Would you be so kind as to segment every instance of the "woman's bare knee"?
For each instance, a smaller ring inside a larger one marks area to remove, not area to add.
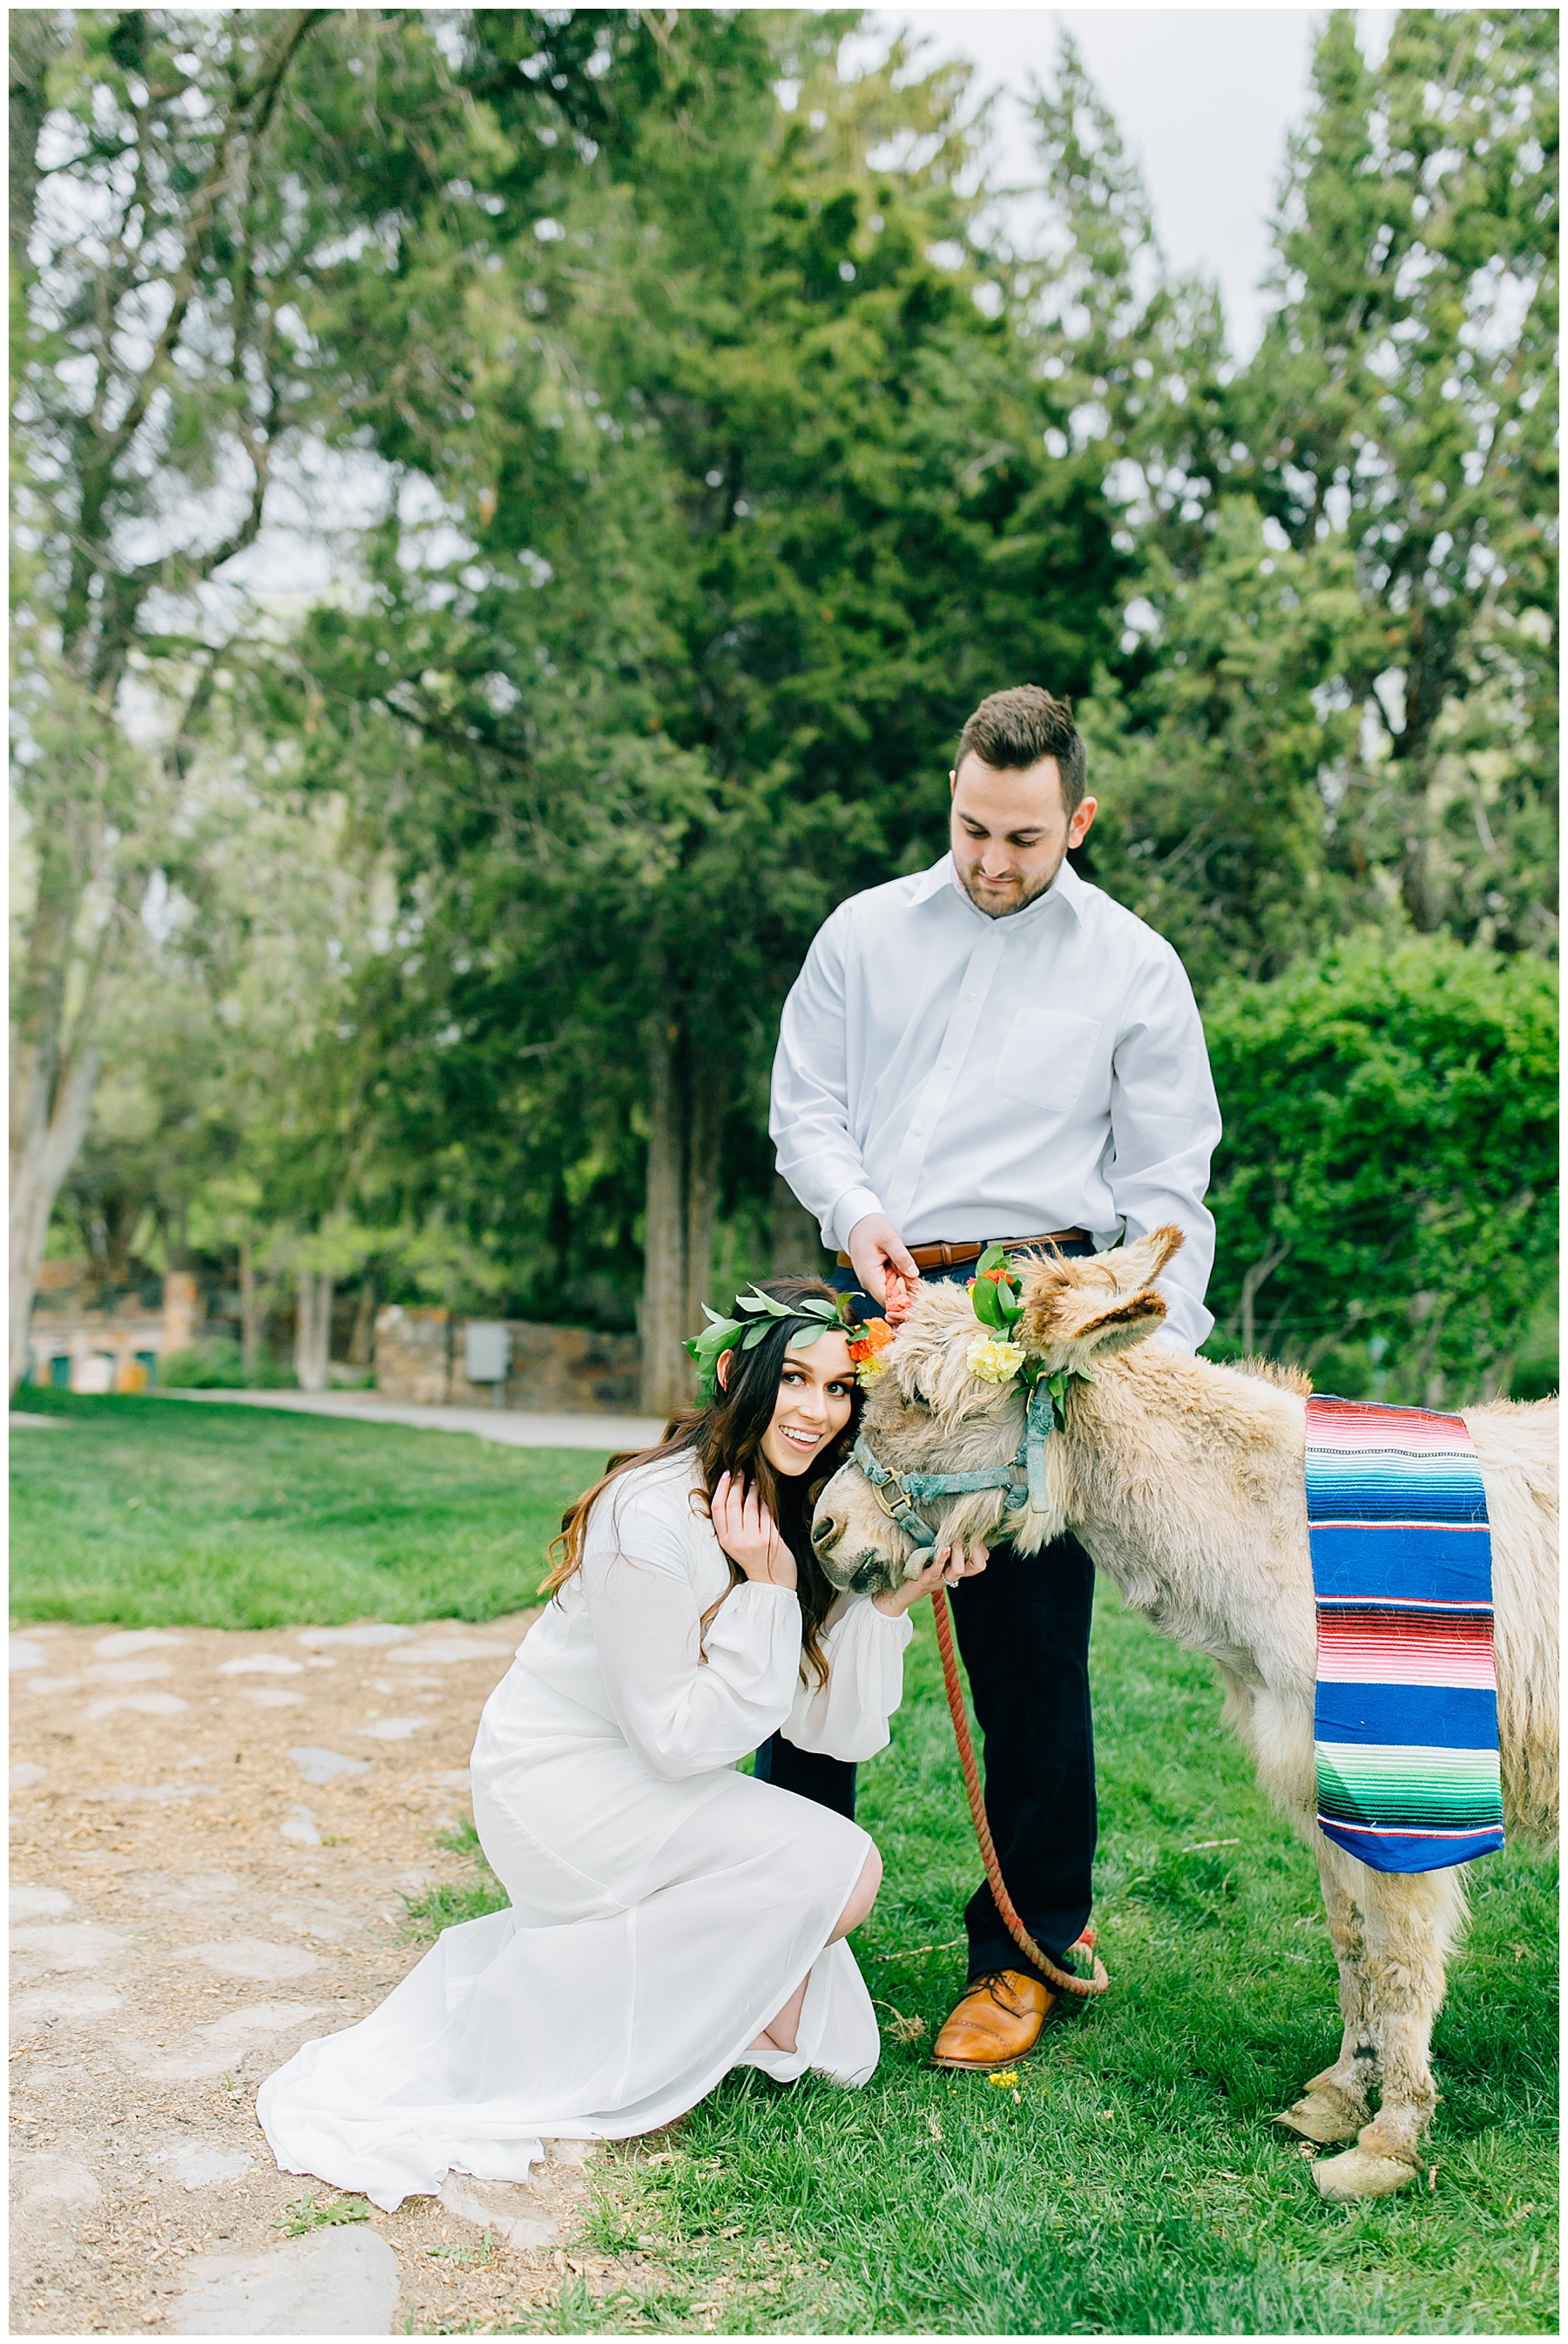
[[[882,1864],[879,1854],[873,1845],[868,1855],[858,1881],[829,1941],[836,1943],[862,1923],[869,1915],[875,1903],[882,1877]]]

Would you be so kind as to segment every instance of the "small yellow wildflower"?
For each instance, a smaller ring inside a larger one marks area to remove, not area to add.
[[[982,1334],[971,1342],[966,1354],[966,1362],[970,1373],[979,1380],[1001,1385],[1010,1381],[1022,1366],[1025,1356],[1021,1346],[1010,1340]]]
[[[1008,2070],[1003,2072],[990,2075],[987,2079],[992,2086],[1000,2089],[1010,2089],[1018,2086],[1019,2078],[1017,2070]]]

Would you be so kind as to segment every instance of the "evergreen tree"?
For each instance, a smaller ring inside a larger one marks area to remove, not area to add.
[[[302,649],[300,690],[337,712],[328,759],[350,727],[363,787],[381,795],[419,907],[418,997],[459,1034],[413,1091],[426,1129],[451,1109],[453,1085],[474,1076],[557,1187],[542,1215],[556,1263],[626,1254],[628,1137],[647,1148],[641,1212],[648,1405],[685,1391],[679,1341],[706,1297],[719,1187],[767,1195],[760,1106],[779,1005],[816,924],[844,893],[941,850],[949,745],[975,699],[1000,682],[1041,673],[1080,691],[1113,646],[1120,557],[1105,498],[1084,475],[1050,465],[1043,437],[1064,411],[1008,313],[993,312],[955,181],[968,156],[958,76],[900,86],[901,58],[850,86],[836,75],[840,21],[688,17],[658,51],[665,95],[548,190],[553,210],[530,221],[491,215],[487,329],[522,363],[467,366],[473,414],[428,475],[466,541],[437,580],[412,563],[407,529],[388,527],[370,615],[322,614]],[[407,1157],[415,1178],[449,1177],[476,1222],[519,1209],[517,1182],[469,1187],[467,1167],[444,1153]],[[600,84],[611,104],[624,71],[645,94],[651,67],[642,26],[615,33]],[[868,158],[899,130],[928,149],[920,168],[876,171]],[[450,301],[427,346],[474,348],[475,311]],[[408,1015],[409,966],[377,997],[397,1031]],[[508,143],[497,106],[498,188]],[[450,975],[465,1014],[446,1014]]]
[[[1246,484],[1297,550],[1342,543],[1352,551],[1370,622],[1351,631],[1328,688],[1367,720],[1356,751],[1336,761],[1333,861],[1352,874],[1388,870],[1412,924],[1504,945],[1548,946],[1556,934],[1550,887],[1555,763],[1555,359],[1557,337],[1557,18],[1553,11],[1400,11],[1381,66],[1363,61],[1348,12],[1331,13],[1317,48],[1314,111],[1296,146],[1278,232],[1281,305],[1238,394]]]
[[[1247,368],[1229,361],[1216,292],[1164,267],[1139,179],[1070,42],[1035,117],[1054,231],[1042,253],[1017,248],[986,199],[985,136],[961,67],[839,74],[856,12],[575,10],[29,15],[13,45],[13,177],[20,209],[21,692],[28,913],[17,1128],[68,1161],[106,1037],[116,1083],[71,1204],[125,1239],[133,1191],[259,1267],[270,1232],[301,1278],[327,1279],[373,1243],[387,1272],[450,1301],[621,1322],[638,1283],[649,1407],[685,1396],[680,1340],[708,1298],[717,1223],[762,1268],[771,1221],[805,1266],[816,1244],[776,1217],[764,1096],[779,1004],[818,923],[840,897],[941,851],[951,742],[985,691],[1033,679],[1078,701],[1102,807],[1083,864],[1174,941],[1216,1011],[1241,1100],[1268,1076],[1232,1040],[1248,1017],[1290,1058],[1295,962],[1356,927],[1382,935],[1382,997],[1424,1016],[1425,982],[1388,974],[1412,924],[1515,954],[1549,945],[1555,87],[1543,13],[1402,14],[1375,69],[1331,15],[1280,216],[1280,310]],[[390,891],[375,922],[331,907],[302,955],[297,1046],[279,1052],[252,985],[266,939],[239,922],[219,833],[263,773],[264,828],[299,789]],[[344,576],[309,611],[262,615],[221,584],[307,452],[377,504],[368,525],[337,530]],[[1232,1230],[1216,1282],[1229,1317],[1319,1263],[1308,1226],[1328,1190],[1283,1173],[1292,1232],[1272,1227],[1271,1116],[1242,1108],[1220,1177]],[[95,976],[100,945],[148,957],[147,884],[191,911],[162,945],[167,1017],[141,1019]],[[218,995],[244,1005],[232,1046],[180,1054],[179,1017]],[[1490,1084],[1502,1084],[1519,1020],[1485,1015]],[[1303,1094],[1322,1105],[1357,1053],[1329,1052]],[[164,712],[127,731],[132,685]],[[1385,1144],[1418,1151],[1419,1114]]]

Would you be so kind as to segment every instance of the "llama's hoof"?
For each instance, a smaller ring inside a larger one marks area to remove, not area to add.
[[[1364,2108],[1358,2109],[1345,2094],[1332,2085],[1313,2085],[1298,2102],[1272,2120],[1279,2126],[1312,2143],[1325,2146],[1355,2139],[1367,2119]]]
[[[1385,2197],[1406,2188],[1418,2177],[1418,2167],[1404,2159],[1369,2150],[1357,2146],[1334,2157],[1318,2161],[1312,2169],[1319,2189],[1325,2200],[1337,2203]]]

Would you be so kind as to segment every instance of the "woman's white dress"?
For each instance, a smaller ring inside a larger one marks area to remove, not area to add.
[[[407,2194],[436,2192],[447,2172],[522,2181],[547,2137],[622,2138],[654,2129],[693,2106],[735,2065],[754,2063],[782,2082],[813,2069],[844,2084],[863,2085],[877,2065],[880,2038],[869,1995],[847,1943],[827,1944],[872,1845],[863,1830],[833,1812],[734,1770],[780,1725],[799,1747],[858,1761],[885,1746],[911,1627],[853,1598],[823,1638],[830,1675],[821,1690],[800,1684],[801,1612],[794,1591],[750,1581],[731,1591],[729,1563],[694,1497],[700,1481],[689,1452],[634,1470],[599,1497],[588,1524],[583,1565],[532,1628],[483,1713],[471,1762],[475,1820],[485,1854],[510,1896],[510,1909],[449,1930],[369,2019],[306,2046],[260,2088],[256,2112],[278,2163],[395,2208]],[[748,2048],[809,1973],[795,2055],[758,2056]],[[724,1596],[704,1634],[700,1615]]]

